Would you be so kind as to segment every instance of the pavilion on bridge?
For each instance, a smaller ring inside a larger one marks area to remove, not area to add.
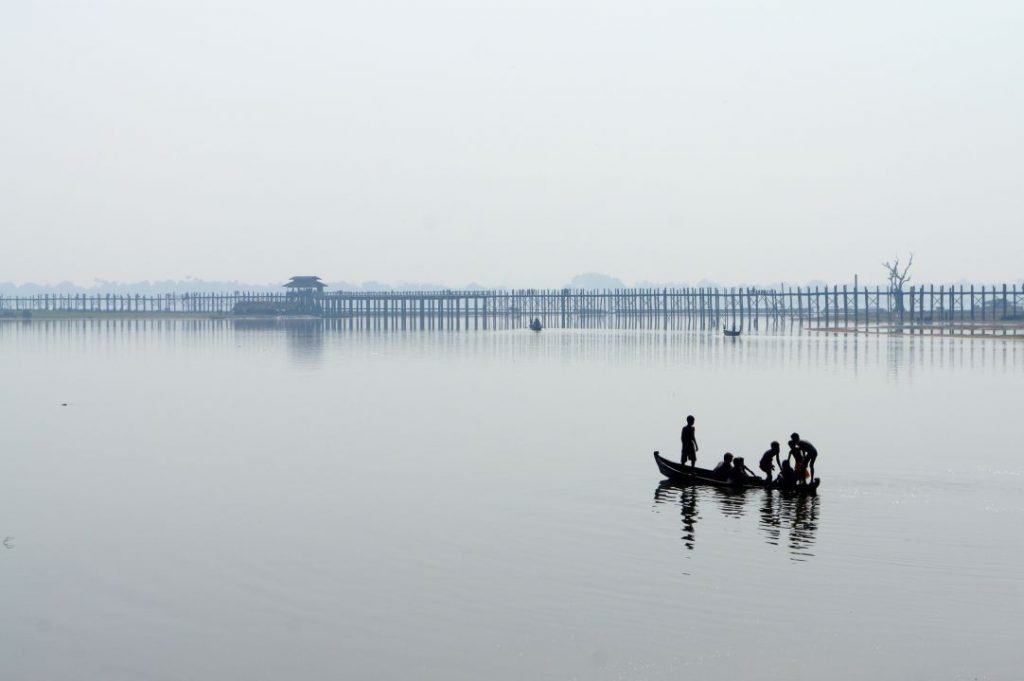
[[[288,289],[287,296],[288,301],[288,308],[292,314],[310,314],[319,315],[323,313],[320,299],[326,286],[318,276],[294,276],[283,286]]]
[[[322,294],[326,284],[321,281],[320,277],[316,276],[293,276],[288,283],[284,284],[285,288],[289,289],[289,293],[303,295]]]

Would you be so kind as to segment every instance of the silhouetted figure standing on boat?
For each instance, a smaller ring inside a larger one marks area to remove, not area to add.
[[[793,459],[793,471],[798,481],[803,482],[806,476],[805,461],[805,457],[797,445],[791,440],[789,443],[789,454],[788,452],[786,463]]]
[[[792,449],[793,445],[802,453],[805,467],[809,469],[811,482],[814,480],[814,466],[818,453],[813,444],[806,440],[802,439],[798,433],[795,432],[791,434],[790,444]]]
[[[687,425],[682,428],[681,435],[682,450],[681,465],[686,465],[687,461],[690,461],[691,467],[695,467],[696,463],[696,452],[700,449],[695,438],[695,418],[690,414],[686,419]]]
[[[781,468],[780,449],[780,444],[776,441],[772,441],[769,449],[762,456],[759,463],[759,469],[766,474],[766,484],[770,484],[772,480],[772,475],[775,467],[773,462],[778,462]]]

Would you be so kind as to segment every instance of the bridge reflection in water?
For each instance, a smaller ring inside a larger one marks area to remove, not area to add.
[[[803,561],[813,557],[812,549],[815,541],[820,518],[821,498],[817,496],[783,494],[777,491],[751,490],[739,491],[710,487],[678,485],[663,480],[654,491],[654,508],[680,506],[683,531],[681,539],[688,550],[694,550],[697,542],[697,525],[707,525],[710,518],[701,516],[700,508],[714,507],[722,517],[744,519],[749,509],[757,514],[756,524],[767,544],[786,547],[792,560]]]

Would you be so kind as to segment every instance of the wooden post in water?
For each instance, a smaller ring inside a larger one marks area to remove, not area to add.
[[[930,334],[934,333],[935,305],[935,295],[934,286],[933,284],[929,286],[929,332]]]
[[[740,322],[742,325],[742,308],[739,306],[742,305],[742,297],[738,288],[732,287],[730,290],[730,302],[731,324],[732,328],[736,328],[737,310],[739,310]]]
[[[737,314],[738,314],[740,326],[741,328],[744,324],[745,308],[745,300],[744,291],[740,286],[732,290],[734,291],[733,310],[733,326],[735,329]]]
[[[880,287],[876,286],[876,292],[875,290],[876,297],[875,301],[876,305],[876,323],[880,331],[881,319],[881,306]],[[869,317],[869,314],[867,310],[868,305],[867,300],[867,294],[866,297],[866,301],[865,305],[866,309],[866,317]]]
[[[1006,322],[1009,316],[1008,309],[1007,286],[1005,283],[1002,286],[1003,314],[1003,319],[1004,323],[1002,329],[1003,335],[1007,335],[1007,326]]]
[[[859,323],[859,302],[858,300],[859,288],[856,282],[853,289],[854,317],[855,332]],[[865,321],[865,331],[867,331],[867,318]],[[865,310],[867,310],[867,303],[865,299]]]
[[[956,298],[954,292],[954,286],[951,285],[949,293],[949,311],[950,326],[952,327],[955,316]],[[961,308],[963,299],[962,292],[963,288],[961,284],[960,289],[960,294]],[[960,316],[962,317],[962,312]]]
[[[750,315],[751,323],[753,328],[758,328],[758,318],[760,311],[760,299],[761,295],[756,287],[752,287],[749,289],[748,314]]]
[[[839,314],[839,306],[838,289],[838,285],[833,285],[832,297],[833,307],[833,328],[838,328]]]
[[[825,328],[830,329],[831,317],[833,313],[833,307],[832,302],[830,299],[830,293],[828,285],[821,287],[821,298],[824,305],[824,315],[823,313]]]
[[[1017,284],[1012,284],[1012,302],[1013,300],[1012,312],[1014,321],[1021,319],[1021,314],[1019,310],[1018,303]],[[1020,324],[1013,324],[1013,335],[1017,335]]]
[[[843,312],[844,328],[847,332],[849,329],[848,305],[847,290],[847,286],[845,283],[843,286]]]
[[[970,319],[972,326],[971,333],[974,334],[973,324],[975,317],[975,293],[974,286],[972,283],[970,286]]]
[[[827,285],[825,286],[823,291],[819,291],[819,287],[815,285],[815,300],[816,304],[818,321],[817,327],[821,327],[821,317],[824,316],[824,325],[826,329],[828,328],[829,314],[829,306]],[[821,307],[823,301],[824,305],[824,308]],[[822,310],[824,313],[822,316]]]
[[[662,314],[663,328],[668,328],[668,320],[669,308],[668,301],[669,301],[667,288],[663,288],[661,297],[662,307]]]
[[[910,286],[910,333],[913,333],[913,329],[915,322],[916,318],[914,315],[914,306],[918,300],[918,296],[914,295],[916,292],[916,287]]]
[[[758,318],[760,310],[760,295],[757,288],[753,287],[748,289],[750,297],[748,301],[748,314],[751,320],[751,324],[754,329],[758,328]]]
[[[919,318],[919,332],[923,335],[924,331],[925,315],[924,317],[925,286],[921,285],[918,290],[919,300],[918,310]]]
[[[704,288],[703,304],[706,310],[705,315],[705,329],[710,329],[714,327],[715,323],[714,319],[715,315],[715,291],[709,287]]]

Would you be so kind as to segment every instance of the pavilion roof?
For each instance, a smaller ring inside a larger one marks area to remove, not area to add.
[[[326,284],[322,282],[318,276],[293,276],[288,283],[284,284],[285,287],[290,288],[322,288],[326,287]]]

